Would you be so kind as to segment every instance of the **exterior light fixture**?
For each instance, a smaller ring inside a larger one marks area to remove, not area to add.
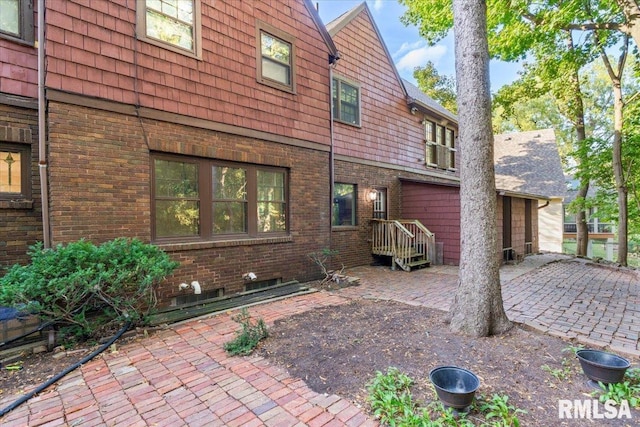
[[[377,190],[373,189],[368,193],[368,197],[370,201],[375,201],[377,198],[378,193]]]

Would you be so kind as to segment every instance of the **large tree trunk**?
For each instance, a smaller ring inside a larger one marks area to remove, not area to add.
[[[614,99],[614,136],[612,144],[612,164],[617,194],[619,212],[618,217],[618,251],[617,262],[623,266],[627,266],[628,246],[628,202],[627,195],[628,191],[624,174],[622,160],[622,145],[623,113],[624,103],[622,89],[622,78],[628,52],[629,36],[627,35],[622,46],[620,56],[615,70],[604,48],[600,46],[600,54],[611,81],[613,89]]]
[[[589,160],[588,157],[590,150],[583,146],[587,143],[585,120],[584,104],[579,75],[579,68],[575,68],[572,72],[569,83],[572,87],[573,99],[569,103],[570,107],[568,112],[569,116],[574,123],[576,131],[576,151],[578,154],[578,162],[581,169],[580,183],[576,198],[584,200],[587,196],[590,183],[590,175],[588,171]],[[586,212],[584,208],[580,208],[576,213],[576,255],[586,257],[588,250],[589,233]],[[575,49],[572,33],[567,31],[567,39],[566,41],[569,52]]]
[[[589,233],[586,213],[584,209],[581,209],[576,212],[576,255],[578,256],[587,257]],[[575,199],[586,199],[589,187],[589,179],[582,179]]]
[[[626,181],[624,177],[622,159],[622,135],[623,113],[623,106],[622,91],[620,82],[614,83],[614,134],[612,151],[613,157],[613,169],[617,193],[618,207],[619,211],[618,216],[618,247],[617,262],[623,266],[627,266],[628,248],[628,202]]]
[[[504,310],[500,285],[496,210],[497,200],[495,185],[493,137],[491,122],[491,100],[489,74],[489,60],[486,27],[486,3],[481,0],[453,0],[454,18],[455,52],[461,155],[461,256],[458,288],[450,310],[451,330],[474,336],[485,336],[504,332],[512,326]]]

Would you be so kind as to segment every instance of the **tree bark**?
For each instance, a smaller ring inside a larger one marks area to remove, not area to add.
[[[622,139],[624,102],[622,88],[622,78],[628,51],[629,36],[626,36],[625,42],[622,46],[620,56],[615,70],[609,59],[606,52],[602,46],[600,46],[601,57],[611,80],[614,97],[614,135],[612,145],[612,166],[614,175],[617,194],[618,206],[618,249],[617,262],[623,266],[627,266],[628,248],[628,191],[624,175],[622,159]]]
[[[623,266],[627,266],[628,248],[628,196],[628,192],[623,172],[622,153],[622,136],[623,106],[622,91],[621,86],[618,81],[618,85],[614,83],[614,134],[612,151],[613,157],[613,162],[612,162],[618,201],[618,247],[617,262]]]
[[[576,132],[576,140],[575,151],[577,155],[578,166],[581,168],[580,181],[576,199],[586,199],[590,185],[589,162],[588,156],[590,151],[585,145],[587,141],[585,122],[585,112],[582,92],[579,74],[579,65],[570,72],[569,81],[573,98],[568,100],[568,109],[567,114],[569,118],[574,124]],[[582,206],[576,213],[576,255],[585,257],[587,256],[589,235],[586,211]],[[566,30],[566,44],[569,52],[573,52],[575,49],[572,32]]]
[[[450,309],[450,327],[454,331],[474,336],[486,336],[504,332],[512,326],[504,310],[500,285],[496,212],[497,200],[495,184],[493,137],[491,122],[491,101],[489,71],[489,60],[486,24],[486,2],[481,0],[453,0],[454,18],[455,54],[461,154],[461,256],[458,286],[453,304]]]
[[[637,1],[633,0],[617,0],[618,4],[622,10],[626,18],[627,25],[624,31],[632,37],[636,45],[640,47],[640,8]]]

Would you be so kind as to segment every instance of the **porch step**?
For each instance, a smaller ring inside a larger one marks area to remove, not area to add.
[[[429,267],[430,265],[430,260],[415,260],[417,261],[413,261],[406,264],[410,269],[418,268],[422,268]]]

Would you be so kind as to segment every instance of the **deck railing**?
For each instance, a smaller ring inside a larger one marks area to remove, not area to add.
[[[425,264],[435,260],[436,254],[435,236],[418,220],[388,220],[372,219],[372,254],[388,256],[392,257],[392,269],[397,265],[408,272],[412,266]]]

